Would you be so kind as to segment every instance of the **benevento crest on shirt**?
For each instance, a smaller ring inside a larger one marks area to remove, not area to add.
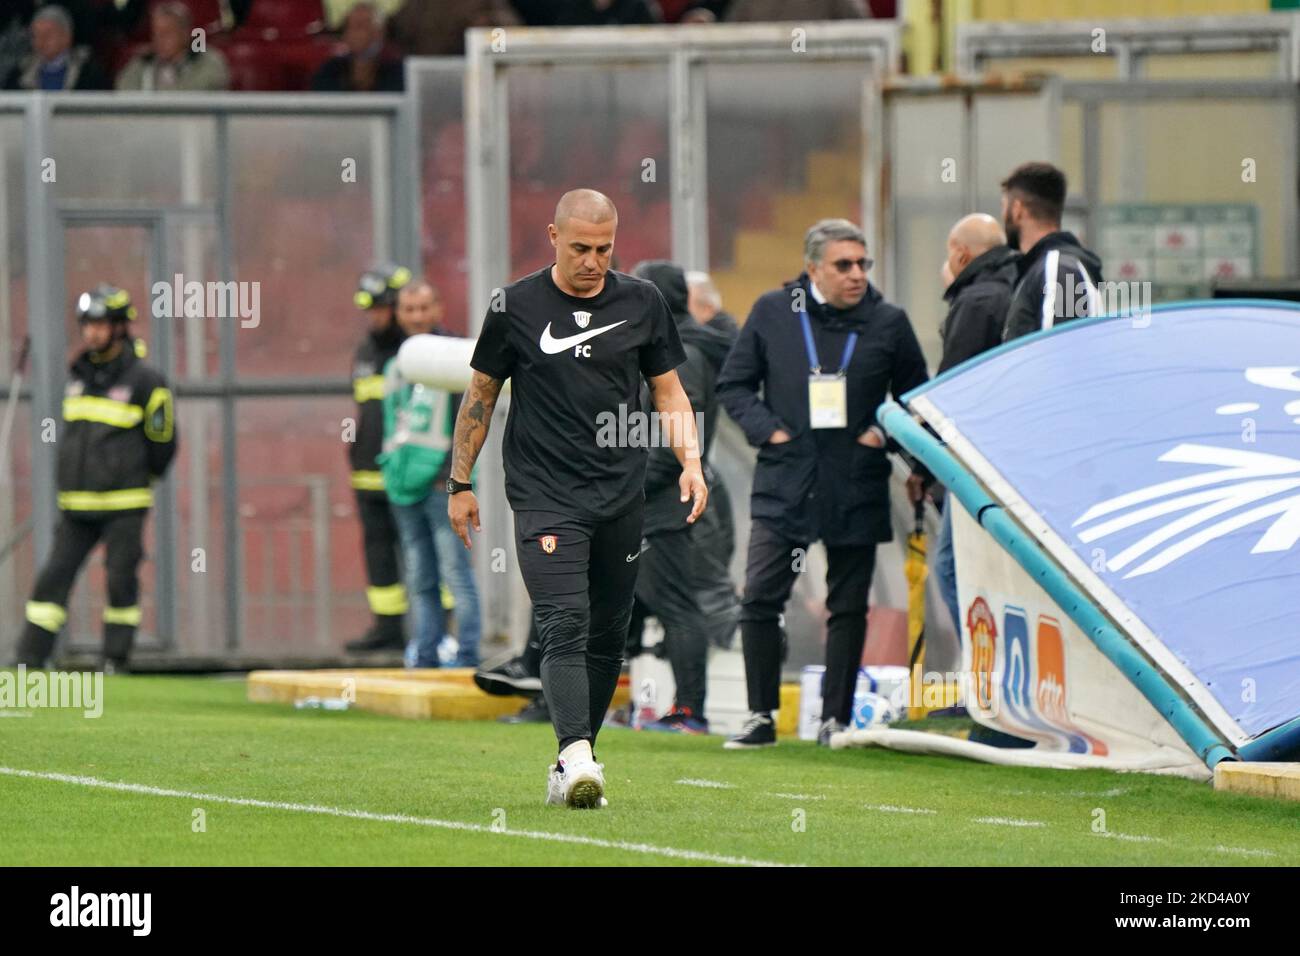
[[[545,535],[540,538],[541,549],[546,553],[551,554],[555,552],[557,545],[557,540],[555,535]]]
[[[572,313],[575,321],[579,328],[586,329],[591,321],[592,313],[584,311],[576,311]]]

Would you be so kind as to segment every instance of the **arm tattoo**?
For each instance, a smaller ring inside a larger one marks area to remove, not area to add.
[[[459,481],[468,482],[475,462],[486,439],[492,416],[503,382],[475,370],[456,419],[453,440],[453,459],[451,476]]]

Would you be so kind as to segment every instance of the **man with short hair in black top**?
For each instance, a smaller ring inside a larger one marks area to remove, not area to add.
[[[507,496],[515,515],[517,552],[540,634],[542,683],[561,751],[548,781],[547,803],[580,807],[604,806],[604,778],[591,749],[618,682],[641,547],[647,446],[655,441],[672,446],[681,465],[680,500],[694,502],[685,522],[693,524],[705,508],[707,494],[692,408],[674,369],[686,359],[674,319],[655,285],[609,269],[618,218],[613,203],[600,192],[580,188],[562,196],[548,233],[556,254],[555,263],[506,287],[486,316],[471,363],[474,371],[455,426],[448,508],[453,527],[469,548],[469,525],[480,531],[477,500],[468,482],[504,380],[512,378],[512,397],[503,450]],[[649,385],[655,416],[639,407],[642,376]]]

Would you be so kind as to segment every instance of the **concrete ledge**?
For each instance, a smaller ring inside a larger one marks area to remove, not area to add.
[[[490,696],[472,684],[473,669],[430,669],[424,670],[368,669],[357,671],[338,670],[302,671],[254,671],[247,676],[247,695],[250,702],[291,704],[304,697],[350,697],[357,709],[411,719],[474,720],[492,720],[519,710],[525,698],[517,696]],[[625,706],[630,697],[625,677],[616,691],[612,707]]]
[[[1225,760],[1215,766],[1214,787],[1218,790],[1274,799],[1300,801],[1300,763],[1235,762]]]

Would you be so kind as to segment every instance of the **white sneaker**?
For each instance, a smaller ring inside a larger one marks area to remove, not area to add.
[[[571,807],[588,809],[609,806],[604,794],[603,764],[588,760],[581,760],[568,763],[559,759],[550,769],[546,805],[566,805]]]
[[[558,764],[550,766],[545,806],[565,806],[565,776],[559,771]]]

